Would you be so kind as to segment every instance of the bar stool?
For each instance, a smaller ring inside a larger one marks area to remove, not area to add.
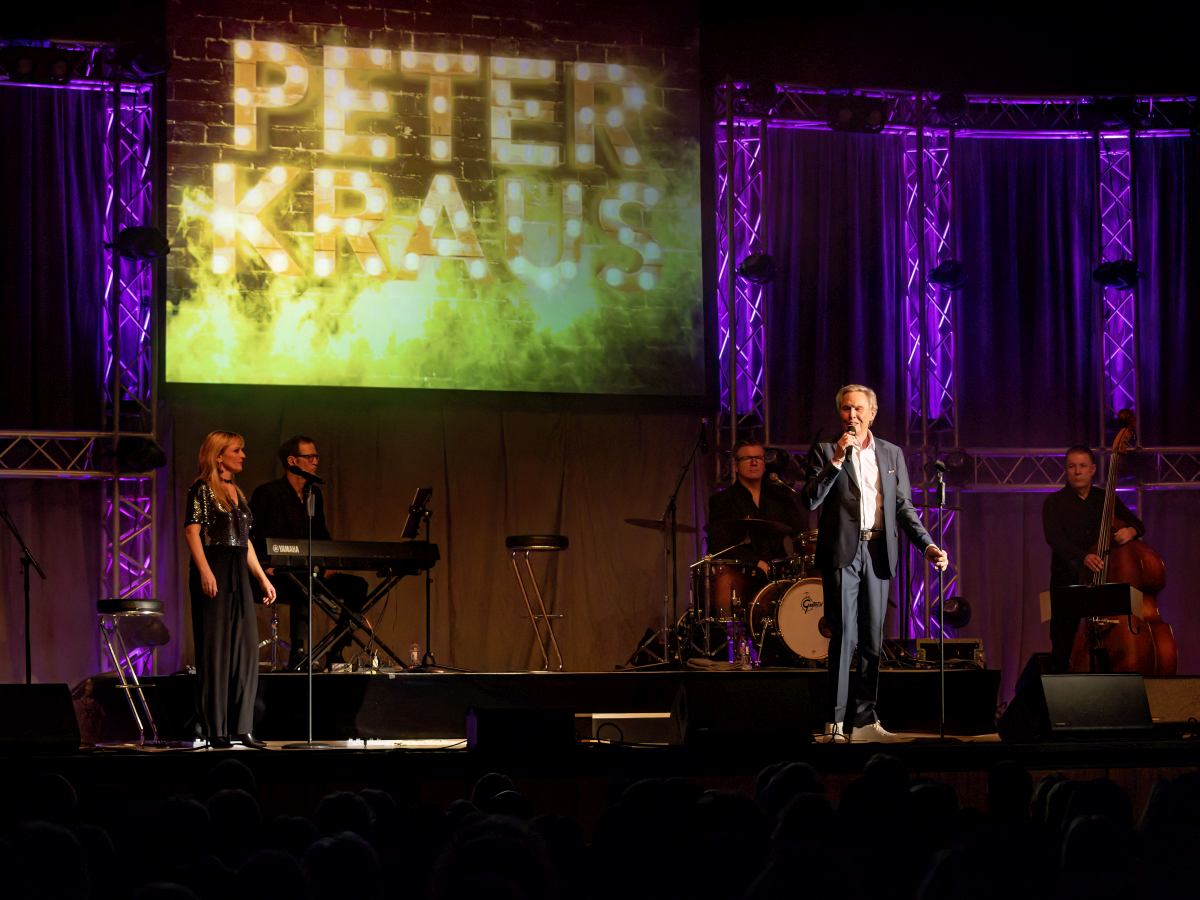
[[[531,554],[535,552],[555,552],[567,549],[569,543],[567,537],[562,535],[511,535],[506,538],[506,547],[510,552],[510,559],[538,644],[543,656],[543,669],[549,671],[551,666],[551,652],[557,659],[557,670],[563,671],[564,661],[553,628],[553,619],[562,618],[562,614],[549,614],[530,562]],[[530,600],[530,596],[518,564],[518,557],[522,555],[538,610],[536,614]]]
[[[129,652],[118,627],[120,619],[144,616],[161,616],[163,612],[163,602],[152,599],[117,598],[98,600],[97,605],[98,620],[100,635],[114,664],[117,675],[139,732],[139,746],[146,743],[146,729],[148,725],[153,745],[161,743],[151,711],[135,669],[129,658]]]

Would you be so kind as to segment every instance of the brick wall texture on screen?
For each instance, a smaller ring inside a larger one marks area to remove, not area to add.
[[[499,56],[551,59],[559,64],[581,62],[641,67],[656,73],[652,100],[671,110],[671,92],[692,92],[683,108],[695,110],[699,71],[695,4],[526,0],[522,2],[379,2],[279,3],[249,0],[198,3],[169,0],[167,28],[172,65],[167,82],[167,177],[168,228],[179,250],[181,210],[189,186],[213,186],[213,165],[223,162],[252,167],[289,166],[306,174],[280,202],[275,215],[283,230],[312,235],[313,169],[341,164],[325,152],[320,115],[267,117],[268,127],[258,129],[259,153],[248,153],[235,143],[234,44],[240,40],[283,42],[300,50],[319,79],[324,47],[341,46],[360,49],[478,54],[486,74],[487,59]],[[390,114],[355,127],[357,132],[394,138],[394,157],[383,163],[356,161],[355,166],[385,174],[394,198],[423,198],[439,171],[455,177],[472,216],[495,226],[497,173],[489,160],[490,123],[486,87],[455,88],[451,159],[432,159],[429,81],[402,76],[398,70],[380,79],[389,93]],[[169,272],[170,300],[192,288],[194,255],[173,252]],[[243,267],[238,272],[241,287],[252,292],[257,277],[265,284],[271,274],[262,264]],[[492,227],[483,241],[488,259],[503,259],[502,228]],[[204,243],[200,235],[186,235],[188,245]],[[565,97],[547,92],[546,98],[562,103]],[[540,138],[567,142],[565,126],[557,138]]]

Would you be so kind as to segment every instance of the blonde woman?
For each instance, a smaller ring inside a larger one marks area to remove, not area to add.
[[[189,581],[197,671],[200,684],[199,714],[204,734],[211,748],[229,748],[233,737],[248,747],[266,747],[252,736],[254,705],[258,679],[258,639],[251,576],[260,583],[267,603],[273,603],[277,593],[262,568],[248,537],[253,519],[246,499],[234,480],[242,470],[246,454],[243,436],[225,431],[211,431],[200,448],[198,476],[188,491],[184,534],[190,554]]]

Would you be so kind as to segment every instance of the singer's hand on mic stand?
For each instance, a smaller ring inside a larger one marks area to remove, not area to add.
[[[948,553],[935,545],[931,544],[925,549],[925,558],[938,569],[943,571],[948,568],[949,560]]]

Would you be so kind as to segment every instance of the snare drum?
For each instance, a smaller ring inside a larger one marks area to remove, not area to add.
[[[795,581],[773,581],[757,593],[750,607],[751,634],[760,648],[771,650],[773,644],[781,643],[786,650],[803,660],[817,661],[827,659],[830,633],[824,618],[824,604],[821,578],[805,578]]]
[[[745,613],[749,600],[747,593],[757,569],[756,564],[727,560],[712,560],[694,569],[694,596],[698,618],[715,620],[719,622],[744,621]]]

